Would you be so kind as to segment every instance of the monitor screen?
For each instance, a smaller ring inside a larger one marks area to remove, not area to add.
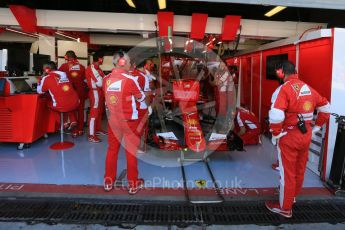
[[[33,92],[32,88],[29,85],[25,80],[24,78],[21,78],[17,79],[10,79],[10,81],[14,84],[15,88],[15,92],[18,93]]]
[[[38,73],[43,73],[43,65],[49,61],[50,61],[50,56],[48,55],[37,54],[33,54],[33,69],[36,75],[40,74]]]
[[[5,92],[5,88],[6,80],[5,78],[0,78],[0,96],[3,96]]]
[[[30,67],[30,52],[22,49],[20,47],[18,48],[9,48],[8,51],[8,56],[7,69],[12,77],[15,72],[16,76],[23,76],[23,72],[28,71],[29,71]]]
[[[266,61],[266,79],[271,80],[276,80],[277,78],[276,74],[276,70],[282,63],[283,62],[288,60],[288,54],[282,54],[278,55],[275,55],[267,56]]]

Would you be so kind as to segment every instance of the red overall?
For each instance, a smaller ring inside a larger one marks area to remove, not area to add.
[[[246,132],[240,136],[242,140],[244,145],[252,145],[259,144],[260,140],[260,125],[258,120],[254,113],[251,112],[247,110],[240,108],[237,109],[236,124],[236,131],[239,131],[239,128],[244,126],[246,130]]]
[[[277,136],[281,133],[286,132],[287,134],[278,140],[278,155],[280,170],[280,205],[283,210],[291,210],[294,198],[299,194],[302,188],[306,166],[308,158],[309,146],[311,142],[312,133],[311,124],[313,117],[314,110],[318,109],[318,115],[315,124],[320,127],[329,119],[329,104],[326,98],[320,96],[318,92],[300,80],[298,79],[298,75],[293,75],[288,78],[286,82],[276,90],[272,97],[272,106],[269,113],[270,127],[273,136]],[[307,133],[303,134],[297,127],[299,113],[304,118],[307,129]]]
[[[140,130],[138,130],[138,113],[136,105],[136,102],[144,101],[145,97],[138,84],[132,76],[124,70],[115,68],[110,75],[106,76],[103,80],[103,87],[105,95],[105,99],[107,107],[110,113],[108,119],[109,124],[108,133],[108,148],[105,166],[105,174],[104,178],[110,178],[114,182],[116,178],[118,154],[122,140],[124,141],[124,148],[126,153],[127,163],[127,175],[129,186],[133,186],[137,184],[138,178],[137,160],[136,155],[140,141]]]
[[[85,67],[78,62],[78,60],[74,60],[63,64],[60,66],[59,70],[65,72],[67,75],[78,95],[80,103],[76,111],[77,119],[78,123],[77,128],[79,131],[83,130],[84,120],[84,113],[85,101],[87,97],[87,85],[85,81]]]
[[[103,114],[104,106],[104,95],[102,89],[102,83],[104,76],[105,76],[103,72],[100,68],[99,65],[91,64],[92,65],[88,66],[85,72],[85,75],[89,89],[90,111],[90,115],[88,123],[89,123],[89,134],[90,136],[94,136],[97,131],[101,130],[102,112]]]

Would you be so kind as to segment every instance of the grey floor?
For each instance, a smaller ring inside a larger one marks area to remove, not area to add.
[[[15,144],[0,143],[0,182],[5,183],[63,184],[76,185],[102,185],[104,172],[104,164],[107,146],[106,136],[101,137],[104,141],[96,144],[88,142],[85,136],[73,139],[67,135],[67,139],[75,142],[75,147],[71,149],[63,151],[53,151],[49,149],[50,145],[59,140],[59,135],[51,135],[46,139],[42,139],[32,144],[30,148],[18,151]],[[228,188],[268,188],[277,186],[279,179],[279,173],[271,169],[271,163],[275,161],[276,157],[276,151],[274,147],[268,139],[264,139],[262,145],[258,146],[247,146],[245,152],[217,152],[212,154],[210,164],[213,172],[221,187]],[[147,187],[157,187],[174,188],[183,186],[180,165],[177,159],[181,156],[179,151],[174,152],[164,151],[156,149],[149,149],[147,153],[139,155],[139,168],[140,176],[145,179]],[[186,165],[186,175],[188,179],[190,187],[196,187],[194,180],[204,180],[211,182],[210,177],[205,166],[202,162],[190,163]],[[308,170],[306,171],[304,187],[324,187],[317,175]],[[126,166],[125,153],[121,150],[118,165],[118,175]],[[186,153],[186,157],[195,157],[195,153]],[[207,187],[213,187],[212,183],[207,183]]]

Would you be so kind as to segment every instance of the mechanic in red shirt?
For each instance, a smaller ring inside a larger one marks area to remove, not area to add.
[[[237,133],[243,141],[243,145],[255,145],[261,143],[260,138],[260,124],[255,114],[246,109],[239,107],[238,106],[235,121],[235,129]]]
[[[141,131],[141,143],[138,152],[142,153],[146,151],[144,147],[145,143],[148,133],[148,118],[151,113],[152,113],[152,109],[150,105],[152,101],[152,92],[150,87],[150,83],[153,80],[150,73],[147,69],[148,63],[149,63],[153,64],[151,60],[147,59],[144,63],[140,63],[131,73],[131,75],[135,76],[138,83],[142,91],[144,92],[145,96],[145,101],[143,101],[139,103],[137,103],[137,107],[139,120],[139,126],[138,126]]]
[[[104,76],[105,76],[99,65],[102,65],[104,56],[101,52],[96,52],[93,56],[93,63],[87,67],[85,74],[86,79],[89,90],[90,110],[90,114],[88,124],[89,122],[89,130],[88,141],[95,143],[101,142],[101,139],[95,134],[102,135],[106,135],[107,133],[101,129],[101,124],[104,107],[104,95],[102,89],[102,84]]]
[[[140,134],[141,130],[138,127],[139,119],[137,107],[137,102],[141,102],[145,100],[145,95],[140,88],[135,77],[131,76],[128,71],[130,70],[131,65],[129,56],[126,53],[120,52],[114,56],[114,61],[115,67],[110,74],[103,79],[103,87],[107,108],[109,112],[108,117],[108,148],[105,165],[104,186],[105,191],[109,191],[113,189],[114,183],[116,179],[117,165],[118,154],[122,140],[124,141],[124,148],[126,153],[127,165],[127,175],[129,190],[129,194],[136,194],[144,185],[143,179],[138,179],[137,152],[140,141]]]
[[[86,81],[85,76],[85,68],[84,66],[80,64],[74,51],[70,50],[66,52],[65,57],[66,63],[65,63],[60,66],[59,70],[64,72],[66,73],[68,78],[72,84],[78,95],[80,103],[76,111],[77,121],[77,129],[75,129],[72,133],[73,137],[79,136],[83,135],[84,120],[84,116],[85,100],[87,99],[88,93]]]
[[[270,130],[272,134],[272,142],[278,146],[278,156],[280,171],[280,197],[279,201],[268,201],[265,203],[267,208],[271,211],[287,218],[292,218],[292,207],[295,199],[301,191],[303,183],[308,157],[312,134],[320,130],[323,125],[329,120],[330,107],[329,102],[315,90],[299,79],[293,63],[287,61],[282,64],[282,68],[277,70],[277,77],[283,79],[285,83],[278,88],[272,97],[272,105],[269,114]],[[311,124],[313,120],[313,113],[316,108],[318,112],[317,118],[315,122],[315,126],[312,128]]]
[[[59,118],[61,112],[67,112],[70,117],[71,124],[76,124],[76,119],[75,115],[73,111],[77,108],[79,104],[79,100],[78,96],[71,83],[64,72],[56,71],[56,64],[51,61],[44,64],[43,68],[46,75],[40,80],[37,89],[38,94],[43,94],[49,92],[51,99],[49,102],[48,107],[57,112],[56,115],[56,119],[59,123],[60,119]]]

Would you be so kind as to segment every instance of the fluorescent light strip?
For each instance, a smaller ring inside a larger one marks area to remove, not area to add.
[[[265,14],[266,17],[270,17],[278,13],[287,8],[288,7],[282,6],[276,6],[276,7],[269,11]]]
[[[80,39],[79,38],[75,38],[64,34],[59,32],[55,32],[55,34],[68,38],[72,40],[78,41],[79,43]]]
[[[165,9],[166,7],[166,0],[158,0],[159,9]]]
[[[134,5],[133,0],[126,0],[127,3],[130,7],[135,8],[136,8],[135,3]]]
[[[10,28],[6,28],[6,30],[12,32],[28,36],[36,38],[39,38],[39,36],[35,34],[26,33],[21,31],[15,30]]]

